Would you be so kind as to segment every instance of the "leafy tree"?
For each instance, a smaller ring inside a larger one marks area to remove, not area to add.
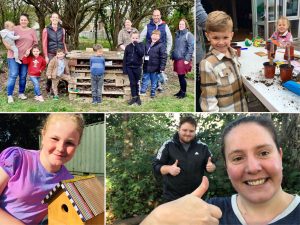
[[[1,28],[4,27],[4,22],[8,20],[9,20],[15,23],[15,24],[19,24],[19,18],[22,12],[23,13],[27,13],[31,14],[31,7],[25,4],[24,4],[23,0],[6,0],[5,3],[6,4],[0,4],[0,26]]]
[[[152,174],[152,169],[151,162],[153,157],[157,150],[162,144],[166,140],[171,137],[174,131],[174,122],[171,118],[164,114],[109,114],[107,118],[106,130],[107,138],[107,152],[106,156],[107,174],[106,184],[107,190],[107,207],[109,211],[110,218],[124,218],[139,214],[148,214],[150,210],[157,205],[161,194],[161,184],[155,181]]]
[[[105,4],[105,7],[99,8],[99,12],[101,20],[104,24],[104,26],[107,36],[109,42],[112,49],[116,48],[117,44],[117,39],[119,31],[121,30],[127,16],[132,22],[132,26],[140,30],[143,29],[142,25],[142,21],[151,16],[154,9],[159,9],[161,12],[164,20],[169,21],[168,15],[172,15],[175,9],[179,9],[182,13],[183,8],[187,9],[188,15],[188,20],[191,19],[190,24],[193,24],[193,18],[191,10],[193,6],[194,2],[190,0],[186,1],[162,0],[146,0],[142,1],[122,0],[111,0]]]
[[[106,158],[107,170],[107,207],[109,219],[126,218],[138,215],[146,214],[159,204],[161,200],[161,184],[153,178],[151,162],[155,153],[162,143],[172,136],[176,128],[177,123],[172,118],[172,114],[120,114],[114,115],[110,114],[107,119],[107,154]],[[229,196],[235,193],[227,174],[223,158],[220,149],[221,142],[220,137],[225,125],[237,118],[247,114],[194,114],[198,124],[198,137],[203,142],[207,144],[213,155],[213,159],[216,163],[217,169],[214,173],[208,174],[210,182],[210,186],[206,196],[207,198],[217,196]],[[284,178],[281,186],[290,193],[299,193],[300,184],[299,180],[300,176],[299,165],[300,161],[299,152],[299,137],[300,133],[298,125],[299,123],[299,114],[262,114],[271,118],[278,132],[283,150],[283,174]],[[183,113],[179,117],[188,115]]]

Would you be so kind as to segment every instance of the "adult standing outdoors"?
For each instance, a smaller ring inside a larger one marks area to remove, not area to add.
[[[68,52],[67,47],[65,42],[65,38],[66,32],[64,28],[62,28],[59,22],[60,21],[58,13],[53,12],[50,18],[51,23],[45,28],[43,30],[42,37],[42,41],[43,51],[47,65],[51,59],[55,56],[56,56],[57,50],[58,49],[63,49],[66,54]],[[51,79],[47,79],[46,89],[48,93],[50,92],[51,88]]]
[[[10,45],[4,41],[3,42],[8,51],[7,55],[8,63],[8,70],[9,70],[8,74],[7,89],[8,103],[14,103],[13,94],[15,83],[17,78],[19,75],[19,93],[18,98],[24,100],[28,98],[24,94],[26,86],[26,78],[27,74],[28,66],[27,64],[20,64],[15,61],[14,57],[13,52],[10,48]],[[15,35],[19,35],[21,37],[15,41],[16,46],[19,52],[19,59],[23,58],[27,50],[32,48],[32,46],[38,44],[37,36],[35,30],[29,27],[28,28],[29,20],[29,14],[22,13],[19,21],[20,25],[14,27],[14,32],[15,30]]]
[[[152,224],[169,225],[183,224],[212,225],[224,225],[231,224],[240,225],[244,224],[255,225],[261,224],[284,225],[300,225],[300,196],[291,194],[282,189],[283,171],[283,164],[282,159],[284,150],[280,146],[276,130],[271,119],[261,116],[246,116],[238,119],[228,124],[223,131],[221,138],[221,150],[228,176],[236,193],[229,197],[215,197],[207,200],[206,202],[201,199],[202,195],[208,190],[209,183],[207,177],[203,177],[202,183],[193,193],[175,201],[157,207],[141,224],[144,225]]]
[[[185,77],[186,74],[191,71],[192,65],[192,60],[194,49],[194,39],[193,35],[189,30],[189,25],[186,19],[181,19],[179,23],[179,30],[175,32],[175,37],[174,50],[172,51],[171,58],[174,62],[173,64],[174,70],[178,75],[180,85],[180,89],[179,92],[174,95],[178,98],[184,98],[186,97],[186,93],[187,83]]]
[[[196,131],[197,123],[193,117],[185,117],[180,120],[178,132],[176,132],[172,139],[165,142],[159,150],[156,157],[153,162],[154,175],[159,176],[163,176],[163,197],[165,202],[173,201],[181,197],[194,191],[200,184],[205,171],[212,172],[217,168],[211,160],[212,155],[208,149],[207,145],[197,140],[196,135]]]
[[[165,45],[168,56],[169,55],[171,51],[173,42],[172,35],[168,26],[165,21],[164,22],[161,18],[161,13],[158,9],[154,9],[152,16],[152,20],[151,18],[150,21],[147,25],[146,24],[140,35],[140,39],[142,43],[145,39],[147,44],[149,41],[151,44],[151,36],[153,31],[155,30],[159,30],[161,34],[160,39],[161,42]],[[163,74],[159,74],[157,89],[160,92],[164,91],[163,90],[160,84],[164,83],[164,79],[162,75]]]
[[[203,31],[205,28],[205,23],[207,18],[207,14],[205,10],[202,5],[201,0],[196,0],[196,110],[197,112],[202,111],[200,105],[200,97],[201,93],[200,84],[201,83],[200,76],[200,67],[199,69],[200,62],[205,55],[206,53],[205,45],[205,41]]]
[[[127,45],[131,43],[131,35],[133,32],[136,33],[139,31],[136,28],[132,27],[132,22],[128,19],[126,19],[124,24],[124,28],[123,28],[119,31],[118,38],[118,44],[117,46],[119,49],[124,51]]]

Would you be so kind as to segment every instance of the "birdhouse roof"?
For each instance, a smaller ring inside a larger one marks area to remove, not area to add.
[[[78,214],[82,221],[85,222],[90,219],[104,212],[104,186],[102,182],[97,177],[93,176],[89,176],[87,177],[77,178],[69,180],[62,181],[53,188],[44,199],[41,203],[51,203],[54,197],[61,189],[65,192],[73,206],[75,210]]]

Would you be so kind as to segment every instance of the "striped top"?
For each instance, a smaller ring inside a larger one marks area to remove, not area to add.
[[[85,222],[104,212],[104,188],[102,183],[99,179],[94,176],[90,176],[82,178],[62,181],[57,185],[49,193],[41,203],[50,203],[55,195],[62,189],[67,195],[75,210],[83,222]]]
[[[247,103],[245,97],[245,92],[240,71],[240,64],[236,55],[236,50],[229,48],[230,56],[228,58],[225,54],[221,53],[215,49],[211,48],[205,57],[201,62],[201,67],[200,65],[201,73],[201,95],[200,99],[201,109],[205,112],[244,112],[248,111]]]

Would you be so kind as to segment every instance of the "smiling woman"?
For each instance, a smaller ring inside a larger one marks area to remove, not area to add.
[[[243,117],[229,124],[224,130],[222,136],[222,151],[225,161],[227,173],[231,182],[237,193],[230,197],[217,197],[210,199],[206,202],[200,199],[208,189],[208,179],[204,177],[200,186],[192,193],[172,202],[164,204],[158,207],[141,223],[142,225],[155,224],[165,225],[170,224],[174,225],[179,224],[218,224],[222,225],[229,224],[245,224],[299,225],[300,217],[300,197],[297,195],[292,195],[284,191],[281,186],[283,175],[282,159],[283,151],[279,146],[275,129],[270,119],[260,116],[249,116]]]
[[[4,150],[0,155],[0,224],[9,224],[13,225],[22,224],[39,224],[47,214],[47,205],[41,203],[44,198],[53,187],[62,180],[72,179],[73,177],[64,166],[65,163],[72,159],[77,147],[80,143],[81,138],[84,126],[83,116],[80,114],[50,114],[48,117],[42,130],[42,146],[40,151],[28,150],[18,147],[10,147]]]

